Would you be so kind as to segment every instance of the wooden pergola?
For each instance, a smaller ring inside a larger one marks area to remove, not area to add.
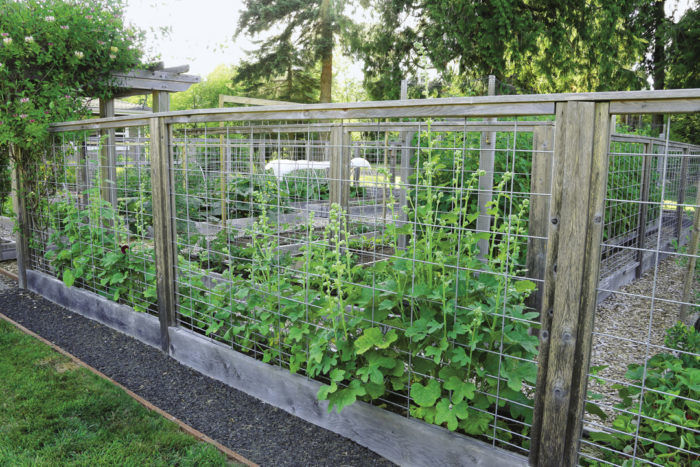
[[[112,75],[116,78],[119,90],[112,99],[100,100],[99,107],[99,118],[115,117],[115,99],[125,97],[151,93],[153,97],[152,109],[153,113],[168,111],[170,106],[170,93],[186,91],[194,84],[201,82],[201,77],[185,74],[189,69],[189,65],[165,68],[161,62],[154,70],[133,70],[127,73],[119,73]],[[101,136],[106,138],[106,144],[101,146],[100,165],[101,178],[106,182],[101,185],[102,198],[117,207],[116,187],[115,183],[116,177],[115,130],[111,129],[100,130]]]
[[[186,74],[189,70],[189,65],[165,68],[161,62],[154,70],[133,70],[127,73],[117,73],[113,75],[116,79],[119,89],[113,99],[100,101],[100,118],[114,117],[114,99],[136,95],[153,94],[153,112],[169,111],[170,93],[185,91],[194,84],[201,81],[200,77]]]

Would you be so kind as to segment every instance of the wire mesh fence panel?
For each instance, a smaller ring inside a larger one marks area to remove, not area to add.
[[[699,153],[692,147],[676,148],[667,133],[665,142],[647,143],[643,153],[634,152],[613,142],[608,155],[610,166],[605,210],[619,210],[621,206],[639,220],[625,233],[628,243],[617,241],[619,235],[603,237],[600,280],[598,291],[600,299],[596,311],[583,433],[579,453],[579,462],[585,465],[621,464],[680,465],[696,465],[700,459],[699,424],[700,407],[697,377],[700,370],[700,335],[693,326],[700,308],[698,269],[690,263],[697,258],[697,240],[693,234],[693,222],[697,223],[700,204],[697,194]],[[605,271],[606,252],[623,249],[629,266],[637,270],[636,278],[616,283],[604,280],[614,269]],[[619,168],[635,166],[635,181],[628,190],[618,190],[626,176]]]
[[[676,321],[690,322],[700,311],[696,266],[699,208],[700,154],[697,147],[665,138],[614,134],[607,140],[613,101],[522,102],[520,98],[510,103],[415,102],[279,109],[234,109],[162,115],[113,131],[114,122],[67,124],[55,132],[48,156],[32,171],[42,191],[28,200],[31,268],[145,312],[159,312],[163,347],[168,350],[169,326],[177,325],[261,361],[321,382],[317,397],[337,412],[360,399],[389,411],[465,434],[544,462],[577,456],[580,398],[588,378],[583,431],[578,449],[579,463],[697,463],[699,334]],[[561,435],[542,421],[565,420]],[[591,368],[585,369],[592,341]],[[536,387],[538,372],[546,387]],[[74,127],[103,129],[72,132]]]
[[[43,161],[37,166],[31,168],[33,173],[30,179],[37,191],[28,197],[30,262],[31,268],[57,277],[69,286],[80,287],[140,311],[157,314],[152,234],[151,171],[148,152],[148,130],[140,127],[129,127],[113,135],[90,132],[56,133]]]
[[[498,131],[495,145],[494,186],[488,189],[491,227],[483,232],[476,231],[480,173],[481,133],[467,129],[466,120],[450,123],[458,128],[445,131],[428,120],[415,122],[409,132],[383,119],[319,124],[311,122],[229,122],[216,126],[175,124],[171,146],[177,233],[177,318],[180,325],[204,334],[249,355],[325,383],[318,395],[337,411],[357,400],[369,401],[389,410],[485,439],[526,453],[536,372],[536,313],[524,303],[537,284],[527,278],[526,261],[531,186],[532,128],[520,130],[517,121],[506,122],[507,131]],[[489,248],[480,255],[477,242],[485,239]]]

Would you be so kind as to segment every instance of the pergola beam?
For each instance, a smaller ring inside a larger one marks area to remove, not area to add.
[[[152,71],[146,70],[133,70],[127,73],[116,73],[112,76],[116,79],[116,85],[122,89],[116,93],[115,97],[124,97],[132,95],[147,94],[157,91],[162,92],[180,92],[185,91],[194,84],[200,82],[201,78],[198,76],[183,74],[181,70],[187,70],[189,66],[184,66]]]

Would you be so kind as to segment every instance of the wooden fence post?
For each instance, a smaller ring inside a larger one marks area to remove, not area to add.
[[[18,276],[18,284],[21,289],[27,289],[27,277],[26,270],[29,265],[28,242],[29,231],[25,200],[24,185],[20,170],[18,170],[16,161],[21,160],[21,155],[14,153],[19,150],[11,143],[10,148],[13,154],[15,162],[13,166],[11,177],[11,184],[13,209],[15,213],[17,225],[16,244]]]
[[[407,213],[403,210],[408,207],[408,198],[410,190],[410,180],[413,170],[411,160],[415,152],[415,148],[410,147],[416,133],[406,131],[403,135],[399,176],[400,178],[401,188],[399,192],[398,209],[398,222],[397,226],[401,227],[406,224],[408,217]],[[399,234],[397,247],[404,251],[408,242],[408,236],[405,234]]]
[[[690,322],[690,317],[695,314],[691,312],[695,308],[697,313],[700,309],[687,304],[689,303],[693,284],[695,280],[695,271],[697,260],[697,256],[700,244],[700,180],[697,181],[697,191],[695,205],[695,210],[693,226],[691,234],[691,238],[688,244],[687,250],[687,254],[691,255],[688,259],[688,263],[684,283],[682,299],[683,304],[681,306],[679,316],[679,320],[690,326],[694,324]]]
[[[116,191],[117,185],[116,156],[115,145],[115,129],[100,130],[100,190],[102,199],[110,203],[115,210],[117,207],[117,195]],[[115,116],[114,105],[114,99],[100,100],[100,118],[107,118]]]
[[[688,179],[688,168],[689,162],[688,147],[682,149],[680,175],[678,196],[677,201],[675,234],[679,247],[682,243],[682,239],[683,223],[685,208],[682,206],[685,202],[685,197]]]
[[[87,143],[84,139],[81,144],[79,153],[78,154],[78,158],[76,174],[76,182],[78,194],[79,208],[82,209],[88,205],[88,195],[87,190],[89,189],[87,159]]]
[[[540,334],[539,363],[530,455],[530,464],[548,466],[571,466],[576,464],[584,407],[600,261],[600,246],[604,221],[604,202],[606,192],[610,123],[608,102],[569,102],[557,103],[554,163],[545,282],[542,307],[542,323]],[[576,182],[572,183],[574,173]]]
[[[477,232],[490,232],[492,215],[488,215],[489,205],[493,197],[493,184],[495,161],[496,138],[497,136],[496,132],[481,132],[480,142],[479,165],[479,169],[485,171],[484,175],[479,177],[478,205],[479,209],[479,214],[476,227]],[[480,260],[484,260],[489,250],[489,239],[482,239],[478,241],[478,256]],[[488,88],[488,96],[496,95],[495,82],[495,75],[489,75]],[[486,122],[496,122],[497,118],[488,118]]]
[[[536,291],[528,298],[528,306],[540,311],[544,289],[543,284],[545,269],[547,237],[547,232],[549,221],[549,210],[551,187],[551,173],[554,139],[554,126],[543,126],[534,128],[533,135],[533,144],[529,218],[529,231],[526,266],[528,271],[527,275],[532,279],[539,280]]]
[[[348,214],[349,203],[350,173],[350,163],[349,152],[350,134],[345,131],[341,123],[332,127],[330,135],[330,142],[329,195],[330,204],[336,203],[340,205],[344,212]]]
[[[161,118],[150,118],[150,125],[151,138],[150,143],[152,186],[154,239],[157,285],[158,306],[161,331],[161,347],[164,353],[169,351],[169,340],[168,327],[176,325],[175,308],[176,267],[175,232],[173,215],[174,211],[172,189],[174,185],[170,168],[170,141],[169,128]]]
[[[641,200],[636,239],[637,257],[636,259],[638,263],[635,273],[636,278],[640,278],[643,274],[644,254],[646,235],[648,211],[649,205],[648,205],[650,186],[651,171],[653,154],[653,142],[644,143],[644,152],[641,179],[640,202]]]

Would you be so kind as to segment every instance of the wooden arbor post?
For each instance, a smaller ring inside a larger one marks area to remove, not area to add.
[[[20,289],[27,289],[27,270],[29,266],[29,255],[28,240],[29,236],[28,215],[25,203],[26,189],[22,175],[21,170],[18,166],[18,161],[22,160],[19,150],[14,144],[10,144],[11,158],[15,161],[12,169],[11,180],[11,192],[13,208],[16,216],[17,229],[16,242],[18,277],[18,284]]]
[[[100,191],[102,199],[110,203],[115,210],[117,206],[117,196],[116,189],[117,175],[116,166],[115,129],[100,130]],[[110,99],[104,100],[100,99],[100,118],[109,118],[115,116],[114,99]]]
[[[554,161],[544,292],[542,299],[539,362],[530,457],[531,464],[549,466],[570,466],[576,464],[584,407],[600,261],[600,244],[602,239],[608,160],[609,131],[610,127],[609,102],[568,102],[556,103],[556,125]],[[575,181],[564,177],[572,174],[578,174]]]

